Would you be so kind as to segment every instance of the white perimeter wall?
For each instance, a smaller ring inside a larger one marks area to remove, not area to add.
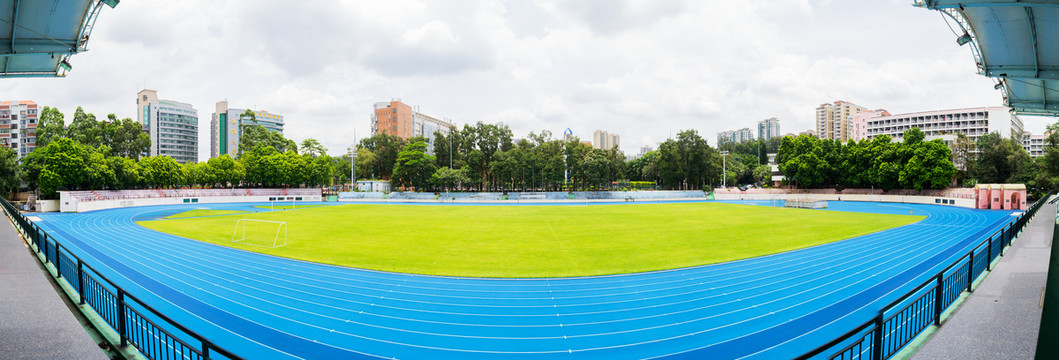
[[[715,194],[715,200],[803,200],[850,201],[905,203],[946,205],[970,208],[975,208],[975,200],[971,199],[947,197],[911,196],[895,195],[839,194]],[[948,200],[948,204],[942,204],[940,200]]]
[[[200,203],[226,203],[249,202],[269,202],[269,198],[275,198],[280,196],[216,196],[214,197],[177,197],[155,198],[127,199],[98,200],[92,201],[81,201],[71,198],[66,199],[60,198],[59,211],[66,212],[82,212],[114,208],[159,205],[191,204]],[[302,196],[302,202],[309,201],[322,201],[320,196]],[[194,203],[185,203],[183,199],[199,199]],[[277,201],[275,202],[285,203],[290,202],[289,200]],[[288,195],[292,197],[295,195]]]

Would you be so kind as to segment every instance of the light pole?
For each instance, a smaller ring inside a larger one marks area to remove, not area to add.
[[[722,185],[725,189],[726,187],[726,155],[730,152],[726,151],[721,151],[720,153],[722,156],[722,166],[723,164],[722,173]]]
[[[357,153],[356,149],[357,143],[356,130],[354,127],[354,142],[351,148],[351,166],[352,170],[351,177],[351,191],[356,191],[356,163]]]

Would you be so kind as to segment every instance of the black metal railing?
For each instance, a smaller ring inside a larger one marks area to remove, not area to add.
[[[882,360],[893,356],[929,326],[940,324],[942,314],[965,292],[972,292],[974,282],[987,270],[991,270],[991,264],[1011,242],[1052,194],[1048,194],[1031,205],[1028,210],[977,245],[970,251],[938,273],[898,299],[883,307],[875,317],[841,336],[794,359],[824,358],[831,360]]]
[[[78,294],[77,298],[70,297],[79,304],[87,304],[108,325],[118,334],[121,348],[131,344],[148,359],[242,359],[171,319],[129,293],[108,279],[31,221],[6,199],[0,198],[0,205],[19,231],[31,242],[37,252],[43,255],[45,264],[52,263],[57,280],[64,281]]]

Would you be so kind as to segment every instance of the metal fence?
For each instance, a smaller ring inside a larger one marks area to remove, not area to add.
[[[940,325],[941,316],[965,291],[972,292],[972,284],[987,270],[991,270],[992,263],[1012,241],[1050,196],[1049,195],[1033,203],[1027,211],[980,243],[963,256],[932,277],[898,299],[883,307],[875,317],[843,335],[795,359],[822,358],[832,360],[877,360],[886,359],[894,355],[930,325]]]
[[[22,234],[32,241],[36,251],[44,256],[46,263],[53,263],[57,276],[78,293],[78,304],[88,304],[120,337],[120,346],[132,345],[149,359],[241,359],[159,312],[113,283],[24,216],[9,202],[0,197],[0,205]],[[991,265],[1046,201],[1047,196],[1031,204],[1029,210],[980,243],[965,255],[908,293],[884,307],[875,317],[832,341],[796,358],[805,359],[824,357],[828,359],[851,360],[855,359],[876,360],[889,358],[915,338],[918,334],[931,325],[940,325],[941,314],[956,301],[964,291],[973,291],[972,285]]]
[[[115,284],[85,262],[23,215],[8,200],[0,198],[0,205],[22,234],[31,241],[37,252],[43,255],[45,263],[52,263],[58,279],[66,282],[78,295],[75,301],[82,305],[86,304],[118,334],[121,348],[130,344],[149,359],[185,359],[189,360],[212,359],[242,359],[169,318]]]

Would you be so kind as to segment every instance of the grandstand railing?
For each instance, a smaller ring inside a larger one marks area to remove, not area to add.
[[[84,261],[31,221],[6,199],[0,198],[0,205],[19,231],[31,242],[37,253],[43,255],[45,264],[50,263],[54,266],[56,279],[64,282],[79,295],[77,299],[72,299],[82,305],[87,304],[108,325],[118,334],[121,348],[131,344],[148,359],[242,359],[171,319],[121,288]]]
[[[860,325],[841,336],[802,355],[795,358],[800,360],[821,358],[832,360],[882,360],[893,356],[931,325],[940,326],[942,314],[965,292],[973,292],[973,283],[991,268],[993,261],[1002,254],[1003,248],[1010,245],[1012,240],[1025,226],[1052,194],[1048,194],[1031,205],[1027,211],[978,244],[969,252],[903,296],[883,307],[874,318]]]

